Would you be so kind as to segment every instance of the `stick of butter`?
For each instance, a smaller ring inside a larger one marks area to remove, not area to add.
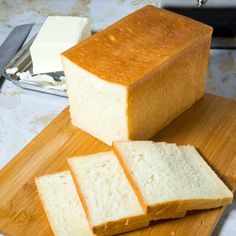
[[[44,73],[58,71],[62,71],[63,69],[61,61],[60,53],[70,48],[91,35],[90,27],[87,18],[76,17],[72,16],[49,16],[44,23],[30,48],[30,51],[33,64],[33,70],[34,74],[39,73]]]

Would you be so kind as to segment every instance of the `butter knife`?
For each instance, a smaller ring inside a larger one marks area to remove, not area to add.
[[[34,24],[23,24],[25,25],[20,25],[15,27],[7,37],[3,43],[0,47],[0,89],[4,81],[4,77],[2,76],[4,72],[4,69],[6,66],[21,48],[22,47],[30,32]]]

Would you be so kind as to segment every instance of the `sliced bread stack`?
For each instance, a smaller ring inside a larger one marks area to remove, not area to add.
[[[64,172],[37,178],[36,184],[43,206],[55,235],[75,235],[79,236],[90,235],[112,235],[137,229],[147,226],[151,220],[183,217],[187,211],[197,209],[207,209],[226,205],[232,202],[232,193],[192,146],[176,146],[175,144],[157,143],[150,141],[118,141],[113,143],[113,151],[99,153],[68,159],[71,172]]]
[[[176,144],[158,143],[150,141],[122,141],[113,143],[113,149],[119,160],[133,189],[138,197],[140,203],[145,211],[149,214],[156,216],[174,211],[184,211],[198,209],[204,209],[217,207],[229,204],[232,200],[232,193],[218,177],[199,154],[193,146],[177,146]]]

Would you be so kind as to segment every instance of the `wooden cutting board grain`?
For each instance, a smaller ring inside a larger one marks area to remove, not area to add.
[[[44,212],[38,198],[34,181],[35,177],[68,169],[66,158],[83,154],[93,153],[110,149],[111,148],[81,130],[71,126],[69,113],[67,108],[20,152],[11,162],[0,171],[0,231],[6,235],[19,236],[26,236],[37,235],[48,236],[52,234]],[[204,98],[198,102],[190,109],[181,115],[174,121],[155,136],[152,140],[159,141],[174,142],[180,145],[191,144],[195,146],[205,159],[219,175],[231,189],[235,190],[236,184],[236,102],[212,95],[206,94]],[[183,235],[209,235],[212,231],[223,211],[223,207],[212,210],[189,212],[185,218],[174,220],[165,220],[158,223],[153,223],[151,227],[125,234],[131,236],[149,236],[168,235],[172,236]]]

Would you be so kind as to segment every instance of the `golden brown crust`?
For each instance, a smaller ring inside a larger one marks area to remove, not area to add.
[[[225,198],[221,199],[197,199],[197,201],[195,200],[185,200],[179,201],[178,205],[178,209],[198,210],[203,209],[210,209],[225,206],[231,203],[232,203],[233,199],[231,198]]]
[[[121,85],[128,86],[141,79],[148,73],[193,43],[206,36],[210,36],[212,32],[212,28],[201,23],[169,11],[151,6],[147,6],[131,14],[102,31],[96,34],[70,49],[61,54],[80,67],[105,80]]]
[[[111,234],[113,234],[110,232],[116,232],[117,234],[120,233],[129,231],[129,227],[131,231],[132,227],[134,231],[135,227],[136,229],[144,227],[142,226],[150,223],[148,222],[150,221],[147,215],[142,215],[144,216],[137,216],[126,218],[121,219],[113,222],[108,222],[104,224],[98,225],[93,227],[93,231],[96,235]]]
[[[169,219],[173,219],[185,217],[186,213],[187,213],[186,211],[176,212],[173,211],[168,214],[166,213],[162,215],[160,215],[155,219],[154,220]]]
[[[149,226],[150,222],[151,221],[155,221],[163,219],[172,219],[181,218],[185,216],[186,214],[186,212],[175,212],[173,211],[167,214],[164,214],[160,215],[157,217],[149,215],[147,215],[147,217],[148,221],[140,222],[128,225],[125,227],[118,228],[114,230],[107,231],[97,235],[103,236],[114,235],[123,233],[139,229]]]
[[[172,59],[160,66],[158,70],[155,70],[150,73],[143,79],[128,88],[127,110],[129,137],[130,140],[145,140],[149,139],[183,112],[189,108],[204,95],[204,87],[208,63],[209,49],[211,40],[210,36],[206,36],[197,42],[184,49],[181,54],[175,55]]]
[[[132,231],[139,229],[144,228],[149,226],[150,222],[149,221],[147,222],[140,222],[138,223],[125,226],[126,227],[118,228],[116,229],[111,231],[105,232],[99,235],[100,236],[106,236],[115,235],[127,232]]]
[[[167,212],[163,212],[162,214],[155,215],[157,214],[146,214],[142,221],[141,219],[137,217],[133,217],[132,222],[128,220],[132,218],[127,219],[122,219],[118,221],[112,222],[108,222],[108,224],[104,224],[94,227],[95,231],[94,231],[96,235],[101,235],[101,236],[118,234],[138,229],[143,228],[149,225],[150,221],[156,221],[162,219],[171,219],[184,217],[186,215],[186,211],[176,212],[178,211],[171,210]],[[124,224],[125,220],[130,223],[126,225]],[[113,227],[112,228],[110,223],[112,223]]]

